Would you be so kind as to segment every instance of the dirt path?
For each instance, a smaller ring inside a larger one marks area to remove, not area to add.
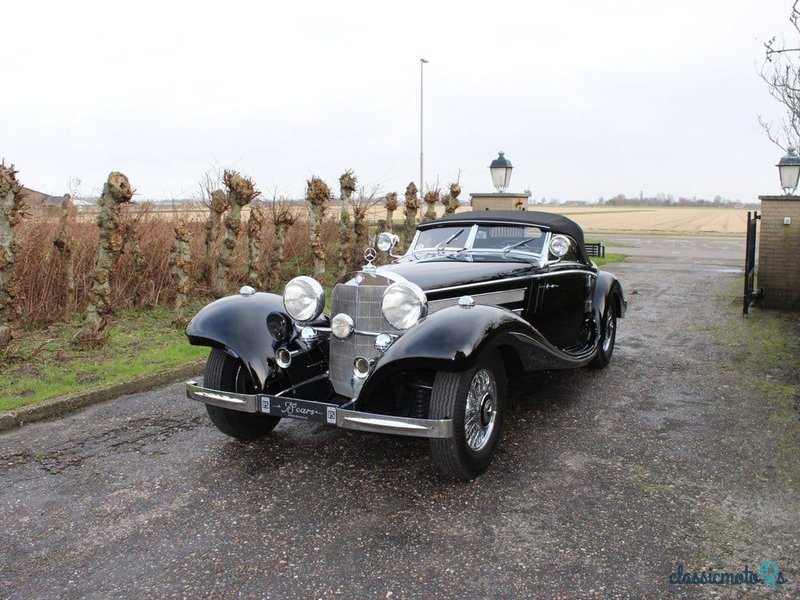
[[[800,567],[797,525],[800,521],[800,425],[780,364],[756,363],[741,351],[739,311],[731,265],[660,263],[638,259],[607,267],[620,277],[629,295],[629,316],[620,323],[617,352],[608,370],[536,374],[512,383],[515,398],[506,435],[490,472],[470,485],[444,481],[435,474],[425,441],[371,435],[283,422],[268,442],[246,445],[230,441],[210,427],[201,406],[183,399],[181,385],[130,396],[54,421],[36,424],[0,435],[0,563],[0,596],[13,598],[60,597],[418,597],[652,597],[738,593],[734,586],[669,586],[668,578],[679,563],[687,569],[741,570],[774,559],[789,580],[777,594],[797,594]]]

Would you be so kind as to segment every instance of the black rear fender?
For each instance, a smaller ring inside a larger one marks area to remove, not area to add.
[[[608,302],[613,302],[618,318],[624,318],[627,306],[621,285],[613,274],[603,271],[599,271],[597,276],[592,299],[593,302],[595,322],[600,324]]]

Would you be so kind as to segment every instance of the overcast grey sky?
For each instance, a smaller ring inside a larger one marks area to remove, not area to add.
[[[352,167],[362,183],[400,192],[419,177],[419,57],[425,59],[425,184],[446,184],[460,174],[465,193],[491,190],[488,163],[503,149],[515,167],[510,190],[530,188],[534,197],[595,200],[620,193],[753,199],[759,194],[780,192],[775,164],[783,152],[769,142],[756,121],[759,114],[778,119],[782,112],[756,76],[766,38],[789,32],[790,0],[599,1],[455,2],[234,2],[40,2],[30,0],[3,4],[2,50],[4,82],[0,102],[0,155],[17,165],[22,183],[54,195],[66,192],[71,177],[80,177],[84,195],[98,191],[111,169],[126,172],[142,199],[196,196],[203,172],[216,166],[234,168],[252,177],[263,192],[300,197],[311,174],[325,178],[338,194],[338,175]]]

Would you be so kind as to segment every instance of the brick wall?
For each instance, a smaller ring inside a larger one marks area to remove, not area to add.
[[[789,310],[800,310],[800,196],[761,196],[762,206],[759,244],[757,278],[756,286],[764,289],[762,307]],[[784,225],[784,217],[791,217],[791,225]]]

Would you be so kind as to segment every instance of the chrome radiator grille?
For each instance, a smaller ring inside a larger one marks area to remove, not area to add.
[[[343,312],[353,319],[357,331],[381,332],[393,330],[385,320],[381,311],[382,297],[387,285],[368,285],[336,284],[332,294],[332,316]],[[331,335],[330,342],[329,377],[336,393],[353,398],[354,392],[352,384],[354,359],[360,356],[369,359],[377,357],[379,353],[373,346],[375,338],[371,336],[353,334],[348,340],[340,340]]]

